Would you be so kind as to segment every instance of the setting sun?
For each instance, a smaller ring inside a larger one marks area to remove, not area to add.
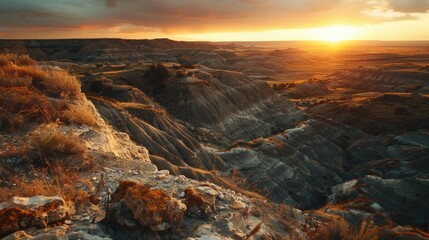
[[[321,28],[315,29],[314,35],[314,39],[324,41],[335,43],[339,41],[349,40],[353,40],[356,35],[358,30],[357,29],[353,27],[334,26],[332,27]]]

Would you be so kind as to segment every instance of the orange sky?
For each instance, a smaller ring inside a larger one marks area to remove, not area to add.
[[[327,41],[354,40],[429,40],[429,0],[262,0],[94,0],[0,0],[0,38],[109,38],[113,37],[138,39],[143,38],[162,38],[166,37],[178,40],[238,41],[303,40],[323,40]]]

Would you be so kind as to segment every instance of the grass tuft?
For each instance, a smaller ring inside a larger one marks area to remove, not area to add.
[[[311,236],[310,239],[325,240],[377,240],[379,233],[379,228],[371,224],[367,221],[362,221],[359,227],[355,228],[351,227],[344,219],[338,217],[329,222],[325,225],[317,229],[314,235]]]
[[[62,70],[52,70],[47,72],[47,76],[43,80],[43,84],[46,89],[47,93],[58,95],[70,97],[77,97],[80,93],[81,89],[81,85],[79,81],[76,77],[69,75],[66,71]]]
[[[78,136],[77,136],[72,133],[65,134],[59,130],[57,124],[49,124],[47,125],[43,125],[35,130],[30,138],[30,145],[39,153],[42,158],[58,155],[72,155],[79,154],[84,155],[87,151],[87,149]]]
[[[70,123],[79,124],[85,124],[89,126],[93,126],[93,127],[97,126],[97,121],[94,115],[86,108],[82,106],[78,105],[69,105],[68,108],[61,113],[61,119],[66,122]]]
[[[27,55],[8,54],[1,54],[0,57],[0,66],[2,66],[12,64],[26,66],[34,65],[37,63]]]
[[[39,67],[34,60],[33,60],[26,55],[5,54],[0,56],[0,87],[29,87],[33,86],[42,91],[49,94],[67,97],[76,97],[80,94],[81,88],[80,82],[76,77],[69,75],[66,71],[53,69],[48,70],[44,70]]]
[[[31,91],[27,88],[14,88],[12,91],[8,88],[0,87],[0,131],[11,131],[24,130],[26,126],[32,123],[49,123],[55,118],[56,112],[48,98],[44,95],[36,91]]]

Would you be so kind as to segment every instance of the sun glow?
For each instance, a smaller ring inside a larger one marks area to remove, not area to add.
[[[357,33],[357,29],[353,27],[335,26],[332,27],[320,28],[315,29],[314,35],[314,39],[335,43],[340,41],[349,40],[353,40]]]
[[[333,43],[348,40],[356,40],[360,39],[363,32],[361,27],[341,26],[333,26],[329,27],[313,28],[293,29],[273,30],[261,32],[221,32],[203,33],[191,34],[175,35],[174,38],[181,40],[226,41],[244,41],[248,40],[257,41],[275,41],[294,40],[299,41],[303,40],[318,41],[323,41]]]

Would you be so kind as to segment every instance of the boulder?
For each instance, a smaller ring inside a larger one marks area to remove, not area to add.
[[[43,196],[35,196],[30,198],[24,197],[13,197],[7,202],[0,203],[0,236],[4,236],[20,230],[32,227],[43,228],[47,226],[48,224],[65,220],[72,214],[74,213],[74,208],[62,198],[58,196],[47,197]]]
[[[154,231],[164,231],[171,227],[177,227],[182,223],[184,213],[186,210],[186,205],[180,201],[170,196],[163,189],[150,189],[144,185],[129,181],[122,181],[111,197],[112,201],[108,211],[108,219],[122,226],[131,227],[149,227]]]

